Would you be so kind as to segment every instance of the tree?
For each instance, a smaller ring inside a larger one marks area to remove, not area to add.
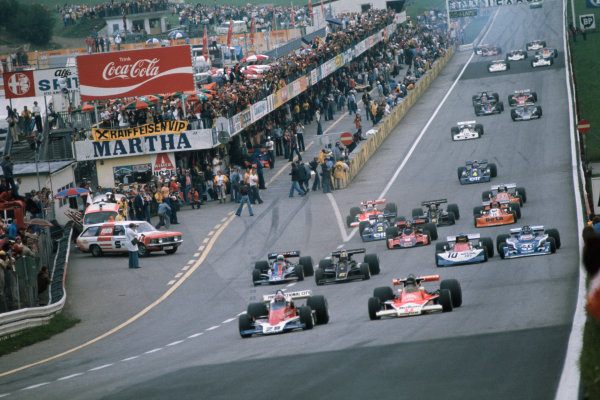
[[[47,10],[38,4],[26,5],[21,5],[12,0],[0,0],[0,20],[5,17],[5,25],[13,36],[18,37],[35,45],[43,45],[47,44],[51,41],[53,28],[55,21]]]

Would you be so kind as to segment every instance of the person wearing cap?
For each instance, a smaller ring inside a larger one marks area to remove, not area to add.
[[[275,161],[274,146],[274,142],[269,135],[266,142],[265,143],[265,147],[268,153],[269,157],[270,170],[274,168]]]
[[[137,269],[142,267],[139,266],[138,245],[138,235],[136,231],[137,225],[133,222],[128,225],[126,229],[126,246],[128,250],[129,254],[129,269]]]

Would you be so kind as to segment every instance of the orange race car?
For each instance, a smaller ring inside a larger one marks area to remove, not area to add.
[[[397,209],[396,204],[392,202],[387,203],[385,199],[380,199],[382,200],[367,201],[360,203],[360,207],[352,207],[350,210],[350,215],[347,216],[347,226],[352,227],[359,226],[361,222],[365,221],[368,223],[371,216],[376,216],[380,214],[385,214],[384,218],[391,220],[396,217]]]
[[[524,187],[516,187],[516,184],[513,183],[509,184],[503,184],[492,186],[490,191],[484,191],[482,194],[482,201],[488,201],[507,202],[517,204],[521,207],[527,201],[526,192]]]
[[[474,207],[473,213],[474,215],[474,223],[475,227],[483,227],[496,226],[516,223],[521,216],[520,206],[516,203],[512,204],[507,201],[500,202],[496,201],[484,202],[482,206]]]

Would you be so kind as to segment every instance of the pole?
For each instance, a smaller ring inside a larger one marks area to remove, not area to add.
[[[571,0],[571,9],[572,19],[572,23],[575,29],[576,29],[576,18],[575,13],[574,0]]]
[[[450,22],[449,5],[449,0],[446,0],[445,2],[446,8],[447,18],[448,34],[450,34]]]

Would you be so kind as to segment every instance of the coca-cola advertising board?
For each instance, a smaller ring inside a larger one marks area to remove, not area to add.
[[[79,73],[81,96],[82,101],[96,100],[149,95],[179,91],[194,90],[194,82],[190,47],[186,45],[151,49],[147,49],[77,56],[77,64]]]

